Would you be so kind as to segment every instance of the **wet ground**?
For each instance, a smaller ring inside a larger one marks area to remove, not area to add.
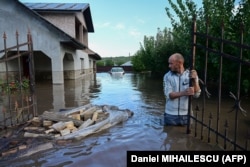
[[[201,141],[192,134],[186,134],[186,127],[164,127],[162,123],[165,101],[162,90],[162,79],[153,79],[146,74],[142,75],[127,73],[122,77],[112,77],[107,73],[97,73],[96,77],[92,77],[88,79],[75,81],[66,81],[64,85],[52,85],[48,82],[43,82],[37,83],[37,92],[38,110],[41,115],[46,110],[59,110],[65,108],[70,108],[80,106],[90,102],[97,105],[114,105],[122,109],[128,109],[134,112],[133,117],[122,123],[100,133],[88,136],[83,139],[78,141],[74,141],[60,145],[53,143],[53,148],[27,157],[20,158],[19,155],[14,155],[7,160],[0,161],[0,166],[41,166],[45,167],[50,166],[70,166],[74,167],[81,166],[96,167],[100,166],[119,167],[126,167],[126,151],[131,150],[141,150],[139,151],[154,150],[168,151],[171,150],[221,150],[216,144],[209,144],[205,141]]]

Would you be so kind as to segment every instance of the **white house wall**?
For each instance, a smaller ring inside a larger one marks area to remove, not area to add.
[[[55,13],[40,13],[43,17],[54,25],[59,28],[66,33],[74,38],[75,38],[75,33],[76,35],[75,28],[75,16],[73,14],[69,13],[59,13],[61,14]]]
[[[47,15],[47,21],[44,20],[32,11],[28,9],[15,0],[0,0],[0,31],[1,37],[5,32],[7,35],[7,47],[16,46],[16,31],[19,31],[19,43],[27,42],[27,33],[30,32],[32,36],[35,68],[36,72],[47,72],[50,70],[53,84],[60,84],[64,83],[64,79],[76,79],[89,74],[93,73],[93,59],[89,57],[88,53],[83,50],[76,50],[68,46],[62,45],[59,41],[69,41],[69,37],[54,26],[56,26],[72,37],[76,37],[76,31],[75,19],[77,18],[82,24],[78,30],[84,30],[83,35],[80,39],[87,40],[88,34],[85,21],[82,13],[80,12],[76,14],[65,14],[62,18],[62,15]],[[9,70],[18,70],[18,66],[16,66],[16,62],[11,62]],[[0,72],[6,71],[4,63],[0,63]],[[4,49],[4,44],[3,40],[0,40],[0,50]],[[73,58],[70,60],[64,59],[65,55]],[[19,51],[24,51],[28,49],[26,46],[26,48],[22,47]],[[82,65],[81,60],[84,60]],[[86,46],[87,42],[83,44]],[[49,20],[52,23],[48,23]],[[42,56],[45,56],[43,60]],[[43,64],[44,61],[47,64]]]
[[[78,12],[77,14],[76,12],[76,17],[81,24],[81,27],[79,27],[79,32],[80,30],[79,35],[80,33],[80,39],[78,39],[86,45],[84,46],[88,46],[88,32],[86,23],[85,18],[84,18],[82,13]]]
[[[19,33],[19,43],[26,42],[27,40],[27,34],[29,30],[32,36],[33,42],[33,50],[40,50],[46,54],[47,56],[51,58],[52,62],[52,68],[53,74],[52,72],[53,83],[63,83],[63,72],[62,59],[60,49],[60,38],[59,34],[55,33],[56,31],[51,30],[51,27],[48,27],[48,24],[41,20],[35,19],[36,18],[32,12],[24,8],[14,1],[11,4],[9,0],[0,0],[0,22],[5,24],[1,24],[0,29],[0,34],[6,33],[8,38],[7,39],[7,47],[16,45],[16,37],[15,35],[17,30]],[[4,46],[3,44],[3,40],[0,40],[0,46]],[[36,59],[35,55],[33,59]]]
[[[77,75],[80,76],[84,76],[88,75],[92,73],[92,68],[89,64],[88,61],[89,63],[89,57],[87,53],[82,50],[78,50],[76,51],[77,59],[79,60],[83,59],[83,70],[82,68],[82,64],[81,64],[82,62],[80,61],[76,61],[75,63],[76,71],[78,71]]]
[[[76,14],[77,19],[81,22],[81,23],[85,29],[87,29],[86,22],[83,16],[83,13],[79,12],[77,13]]]
[[[87,53],[83,50],[72,50],[65,48],[61,47],[61,54],[65,55],[63,56],[64,78],[65,79],[74,79],[81,78],[92,73],[93,71],[93,66],[92,66],[88,63],[93,61],[92,59],[91,61]],[[80,61],[83,60],[83,62]],[[82,68],[83,65],[83,70]],[[83,63],[85,64],[82,64]]]
[[[84,60],[84,69],[86,69],[90,68],[89,63],[88,65],[89,58],[88,54],[85,52],[81,50],[77,50],[76,53],[78,59],[80,60],[82,57]],[[79,61],[75,63],[77,64],[76,65],[78,69],[81,69],[81,62]]]
[[[42,12],[38,13],[40,14],[47,20],[60,29],[65,32],[72,37],[84,43],[85,46],[88,46],[88,33],[86,23],[82,12],[70,13],[47,13]],[[80,22],[81,26],[76,28],[76,18]],[[79,33],[79,37],[76,36],[77,33]],[[80,32],[75,32],[78,31]]]

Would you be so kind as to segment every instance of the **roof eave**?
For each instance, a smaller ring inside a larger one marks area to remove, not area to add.
[[[62,9],[41,9],[32,7],[28,7],[27,5],[27,7],[36,12],[48,12],[63,13],[61,12],[65,13],[69,13],[82,12],[83,16],[86,21],[86,24],[88,32],[94,32],[94,28],[92,18],[90,9],[90,5],[88,3],[84,3],[87,5],[83,8],[79,9],[72,9],[68,10]],[[30,3],[23,3],[24,5],[27,4],[32,4]],[[34,4],[36,4],[35,2]]]
[[[83,11],[83,15],[86,21],[88,32],[94,32],[94,28],[91,14],[90,7],[89,6]]]
[[[94,58],[96,60],[101,60],[101,56],[96,53],[94,54],[90,54],[89,56]]]
[[[66,46],[69,46],[75,49],[84,49],[88,48],[84,45],[78,42],[74,41],[70,40],[72,41],[61,41],[60,43]]]
[[[101,56],[90,49],[89,48],[85,48],[85,52],[91,57],[92,57],[97,60],[101,60]]]

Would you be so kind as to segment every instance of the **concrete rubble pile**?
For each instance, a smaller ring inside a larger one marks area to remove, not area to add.
[[[26,144],[18,144],[18,146],[5,150],[0,148],[1,157],[2,157],[17,153],[19,151],[26,150],[26,152],[20,156],[28,156],[34,153],[44,150],[52,148],[54,143],[65,143],[70,140],[79,140],[89,135],[100,132],[117,124],[125,121],[133,115],[133,112],[127,109],[120,109],[115,106],[104,105],[102,106],[88,104],[86,105],[71,109],[65,109],[57,112],[51,111],[53,112],[46,111],[41,115],[32,119],[23,129],[22,137],[27,139],[42,138],[48,141],[31,149],[27,149],[30,147]]]

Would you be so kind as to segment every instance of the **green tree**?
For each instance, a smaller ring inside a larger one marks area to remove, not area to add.
[[[105,61],[105,66],[113,66],[114,64],[113,60],[112,59],[108,59],[106,60]]]
[[[221,52],[232,55],[240,55],[240,49],[232,45],[224,44],[222,47],[220,38],[241,43],[241,37],[240,30],[243,24],[246,27],[250,27],[250,1],[246,0],[241,0],[239,8],[235,8],[235,0],[202,0],[202,6],[198,8],[194,1],[188,0],[183,1],[181,0],[168,0],[170,7],[166,8],[166,16],[170,19],[172,27],[171,29],[165,28],[162,32],[159,28],[155,37],[150,36],[150,37],[145,36],[140,48],[133,59],[134,68],[138,70],[149,70],[156,74],[164,74],[168,68],[167,62],[169,56],[175,52],[179,52],[185,56],[185,66],[189,68],[189,58],[192,53],[191,46],[191,28],[193,23],[193,19],[196,19],[198,33],[199,32],[207,33],[219,40],[215,40],[210,38],[208,42],[208,47],[219,52],[209,52],[208,67],[208,80],[217,81],[221,58],[219,53]],[[225,58],[223,58],[223,82],[227,83],[234,80],[238,77],[236,72],[232,73],[238,69],[238,63]],[[195,68],[201,73],[205,64],[205,51],[196,47]],[[242,81],[244,81],[243,86],[245,90],[249,90],[249,78],[247,77],[250,71],[249,66],[242,66]],[[244,36],[243,43],[247,44],[250,40],[250,28],[244,28]],[[198,45],[205,45],[206,43],[205,38],[198,38],[196,41]],[[243,49],[244,60],[250,60],[249,51]],[[235,88],[235,83],[230,86]],[[222,31],[221,27],[225,28]],[[206,27],[208,24],[208,30]]]
[[[97,61],[97,64],[96,62],[97,66],[105,66],[105,61],[101,60],[102,61]]]
[[[197,31],[206,33],[207,29],[204,27],[207,22],[209,26],[208,33],[212,36],[240,43],[240,36],[241,38],[240,30],[242,26],[242,23],[248,27],[250,26],[250,5],[249,1],[244,0],[240,1],[240,7],[235,10],[235,0],[203,0],[202,6],[199,10],[192,0],[188,0],[184,1],[178,0],[174,4],[172,0],[168,0],[169,3],[175,14],[171,13],[169,8],[166,8],[167,15],[170,19],[172,24],[173,30],[173,36],[174,40],[178,47],[182,48],[183,54],[188,56],[191,52],[190,51],[191,48],[189,44],[191,40],[191,34],[190,30],[191,26],[191,17],[196,16],[197,26]],[[231,71],[237,71],[238,67],[238,63],[225,58],[223,58],[223,67],[222,65],[223,73],[223,81],[225,84],[233,81],[238,77],[238,73]],[[221,58],[218,53],[210,52],[208,62],[208,74],[209,80],[217,81],[218,77],[218,70],[219,72]],[[220,40],[217,41],[213,40],[209,40],[209,48],[228,54],[233,55],[239,55],[240,49],[232,45],[221,45]],[[196,49],[196,67],[198,71],[202,71],[204,66],[204,50]],[[242,86],[248,90],[249,84],[248,80],[246,77],[249,72],[249,68],[243,66],[242,74],[242,80],[245,82]],[[242,42],[249,43],[249,29],[245,29],[244,36],[247,38]],[[244,59],[249,60],[249,52],[245,51],[243,54],[244,55]],[[206,41],[203,39],[197,39],[197,43],[204,45]],[[235,89],[236,84],[230,84],[231,89]],[[224,27],[223,32],[221,27]]]
[[[143,62],[142,63],[142,59],[143,55],[141,50],[140,50],[136,52],[131,61],[132,61],[134,71],[140,72],[142,71],[146,71],[146,69]]]
[[[133,68],[137,71],[151,71],[152,68],[154,64],[154,58],[153,60],[154,50],[154,37],[148,37],[144,36],[144,39],[143,44],[140,44],[140,49],[135,55],[133,59],[132,58]]]

